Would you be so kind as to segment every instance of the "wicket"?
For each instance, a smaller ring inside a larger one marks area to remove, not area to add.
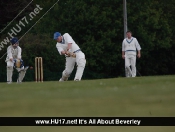
[[[35,57],[35,81],[38,82],[43,82],[43,62],[42,57]]]

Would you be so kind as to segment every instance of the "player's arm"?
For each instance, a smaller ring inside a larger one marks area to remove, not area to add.
[[[71,53],[66,50],[66,52],[61,46],[57,45],[56,46],[56,47],[60,55],[72,56],[69,54]]]
[[[125,50],[124,45],[124,41],[123,39],[122,48],[122,58],[125,59]]]
[[[64,36],[65,38],[65,39],[68,43],[66,51],[66,55],[71,56],[69,57],[74,57],[75,59],[76,55],[75,53],[73,53],[72,49],[72,45],[74,42],[74,41],[71,36],[67,33],[66,32]]]
[[[125,59],[125,53],[126,52],[122,51],[122,58]]]
[[[18,45],[17,49],[18,47],[18,52],[17,59],[21,59],[21,56],[22,50]]]
[[[139,59],[141,56],[141,52],[142,51],[138,50],[138,54],[137,55]]]
[[[72,43],[74,42],[71,36],[67,33],[65,33],[64,37],[67,42],[68,42],[67,51],[71,51],[72,47]]]
[[[139,51],[137,53],[137,57],[140,58],[141,56],[141,49],[140,45],[135,37],[137,51]]]
[[[71,52],[72,44],[73,43],[68,43],[67,52],[66,50],[65,54],[70,57],[74,57],[75,59],[76,55],[76,54]]]
[[[67,50],[68,52],[72,47],[72,43],[68,43]]]
[[[66,54],[67,54],[71,51],[72,45],[72,43],[68,43],[67,50],[66,49]]]
[[[11,46],[10,45],[7,49],[7,54],[9,58],[10,61],[13,61],[13,58],[11,50]]]
[[[56,47],[60,55],[65,55],[66,53],[62,47],[58,44],[56,44]]]
[[[65,55],[67,53],[64,51],[65,50],[61,51],[61,55]]]

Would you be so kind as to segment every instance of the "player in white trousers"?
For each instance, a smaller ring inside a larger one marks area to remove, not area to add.
[[[63,35],[60,34],[62,33],[56,32],[54,34],[54,38],[57,42],[56,47],[60,55],[65,55],[66,60],[65,69],[62,73],[62,76],[59,81],[67,81],[74,68],[76,62],[77,68],[76,74],[74,80],[75,81],[80,81],[82,77],[86,63],[85,55],[81,50],[79,47],[68,33],[66,33]],[[70,53],[71,53],[75,55],[77,57],[73,57],[68,55]]]
[[[122,58],[125,59],[125,65],[126,77],[136,77],[136,54],[139,59],[141,56],[141,48],[136,38],[132,37],[132,33],[131,31],[127,31],[126,34],[127,37],[123,40],[122,47]],[[131,65],[131,69],[130,67]]]
[[[21,83],[26,73],[26,71],[28,68],[28,66],[24,68],[23,61],[21,58],[21,53],[22,51],[20,47],[19,48],[19,43],[17,38],[13,38],[10,40],[11,44],[12,45],[8,46],[7,50],[7,54],[6,61],[5,61],[7,64],[7,82],[8,84],[12,83],[13,69],[13,68],[17,68],[15,69],[17,70],[19,74],[17,79],[17,83]]]

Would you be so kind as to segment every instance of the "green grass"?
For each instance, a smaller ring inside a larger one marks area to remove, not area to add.
[[[19,84],[14,83],[12,84],[0,83],[0,117],[6,116],[10,117],[19,116],[32,116],[47,117],[45,116],[54,117],[70,117],[68,116],[79,117],[81,116],[86,117],[92,116],[95,117],[103,116],[116,117],[148,117],[171,116],[175,116],[175,76],[154,76],[150,77],[122,78],[107,79],[91,80],[83,80],[79,82],[70,81],[64,82],[60,82],[56,81],[39,83],[33,82],[26,82]],[[152,131],[157,132],[163,132],[167,131],[170,132],[175,132],[175,127],[0,127],[0,131],[5,132],[48,132],[68,131],[71,132],[93,132],[91,131],[98,132],[148,132]]]

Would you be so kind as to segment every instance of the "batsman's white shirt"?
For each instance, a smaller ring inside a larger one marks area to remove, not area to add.
[[[62,37],[62,42],[58,43],[57,41],[56,47],[58,51],[60,54],[61,56],[61,51],[66,51],[69,43],[73,44],[72,45],[70,51],[71,52],[75,53],[76,54],[76,58],[70,57],[66,57],[66,59],[65,70],[63,71],[61,80],[67,80],[70,75],[72,72],[74,68],[75,62],[77,63],[77,69],[76,74],[74,80],[81,80],[85,66],[86,62],[85,55],[80,49],[79,47],[68,33],[65,33]]]
[[[132,37],[131,38],[131,39],[126,38],[123,40],[122,47],[122,51],[126,52],[125,53],[125,55],[130,55],[128,54],[136,55],[136,49],[139,50],[141,50],[141,48],[136,38]]]
[[[79,59],[84,58],[85,58],[85,56],[83,52],[81,52],[80,47],[79,47],[68,33],[66,33],[61,37],[63,37],[62,40],[62,42],[58,43],[60,42],[57,42],[56,47],[58,51],[60,54],[61,56],[61,51],[66,51],[69,43],[73,43],[72,44],[70,51],[71,52],[75,53],[76,55],[76,61],[78,62]]]

